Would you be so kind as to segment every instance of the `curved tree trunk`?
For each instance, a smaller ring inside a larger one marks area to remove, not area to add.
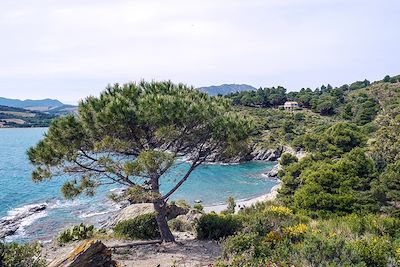
[[[153,202],[154,208],[156,212],[156,218],[159,229],[161,236],[161,240],[165,242],[175,242],[175,238],[170,230],[168,225],[166,216],[167,212],[166,207],[166,203],[162,200],[155,200],[157,201]]]

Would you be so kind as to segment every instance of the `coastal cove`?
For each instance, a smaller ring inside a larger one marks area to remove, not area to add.
[[[0,129],[0,220],[15,218],[24,214],[41,204],[45,207],[21,219],[17,231],[5,240],[10,241],[16,241],[49,240],[62,229],[74,224],[82,222],[99,225],[109,217],[110,213],[120,208],[106,197],[109,193],[121,189],[116,185],[111,185],[99,188],[96,195],[92,198],[86,197],[80,197],[72,201],[63,200],[60,191],[60,187],[69,177],[65,177],[36,184],[31,181],[32,166],[28,162],[26,151],[29,147],[36,144],[46,132],[46,128],[20,128],[18,129]],[[264,173],[274,167],[276,163],[270,162],[253,161],[247,163],[227,165],[215,164],[203,165],[194,171],[186,183],[172,196],[170,200],[185,199],[192,205],[196,200],[201,200],[203,205],[212,209],[224,203],[229,196],[233,196],[238,202],[251,203],[251,199],[259,199],[278,185],[278,181],[266,178]],[[174,173],[168,173],[161,184],[161,190],[166,191],[176,182]],[[177,172],[184,171],[188,164],[180,163],[181,168]]]

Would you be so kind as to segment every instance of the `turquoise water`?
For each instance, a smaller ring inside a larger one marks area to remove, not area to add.
[[[83,222],[96,224],[101,222],[111,212],[119,208],[105,197],[110,191],[118,189],[118,185],[109,186],[100,188],[94,198],[81,197],[73,201],[65,201],[60,194],[60,187],[69,177],[64,177],[40,183],[33,183],[30,178],[32,167],[29,163],[26,154],[27,149],[38,142],[47,130],[43,128],[30,128],[26,129],[0,129],[0,218],[17,214],[33,204],[45,203],[49,204],[46,210],[26,218],[20,228],[14,236],[8,238],[9,240],[28,241],[32,239],[39,239],[46,240],[67,225]],[[204,205],[209,205],[223,203],[231,195],[237,200],[254,197],[268,192],[277,182],[265,179],[262,175],[265,171],[273,167],[274,163],[249,162],[244,164],[230,165],[209,165],[199,166],[171,198],[172,199],[185,199],[191,203],[198,199],[202,200]],[[176,182],[175,178],[189,166],[183,162],[176,171],[168,174],[161,181],[161,188],[164,192],[170,189]]]

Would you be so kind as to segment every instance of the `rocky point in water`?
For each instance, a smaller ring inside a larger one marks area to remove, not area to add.
[[[47,208],[47,204],[43,203],[41,204],[33,205],[28,208],[22,212],[17,214],[13,216],[6,217],[2,219],[0,219],[0,238],[3,238],[14,234],[19,228],[21,226],[22,220],[34,214],[42,211],[46,209]]]

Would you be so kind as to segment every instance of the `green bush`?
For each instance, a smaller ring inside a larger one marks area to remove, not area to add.
[[[0,267],[42,267],[46,266],[46,262],[41,256],[41,248],[39,243],[27,244],[22,244],[12,243],[4,244],[0,242]]]
[[[205,209],[204,208],[201,204],[197,203],[193,205],[193,208],[201,212]]]
[[[184,232],[193,231],[193,229],[192,225],[188,222],[178,218],[174,218],[168,222],[169,227],[173,230],[179,232]]]
[[[291,164],[291,163],[298,162],[298,161],[297,157],[289,153],[284,153],[281,157],[279,163],[283,166],[287,166]]]
[[[188,204],[186,200],[180,199],[181,200],[171,201],[171,203],[169,204],[173,205],[175,204],[176,206],[184,208],[190,209],[190,205]]]
[[[227,238],[223,245],[223,257],[227,258],[246,252],[252,251],[252,254],[254,254],[254,250],[259,244],[258,238],[256,233],[240,233],[240,232],[228,238]]]
[[[150,213],[141,215],[140,215],[132,219],[122,221],[117,224],[114,228],[114,232],[117,236],[134,239],[155,239],[160,237],[160,235],[157,223],[155,216],[155,213]]]
[[[94,231],[94,226],[92,225],[87,226],[81,223],[82,224],[73,226],[59,234],[57,238],[58,244],[62,245],[69,242],[87,239],[93,237]]]
[[[212,213],[210,214],[206,214],[201,217],[197,225],[196,230],[198,239],[209,239],[218,240],[221,238],[229,236],[234,234],[241,227],[241,223],[237,216],[233,215],[219,215]]]
[[[233,214],[235,213],[236,203],[234,198],[232,197],[228,197],[227,202],[227,208],[225,210],[220,213],[224,214]]]
[[[372,236],[374,237],[365,237],[361,239],[357,240],[351,244],[352,250],[358,253],[359,256],[362,260],[367,266],[382,267],[387,266],[389,259],[391,255],[391,245],[388,239],[383,237]]]

